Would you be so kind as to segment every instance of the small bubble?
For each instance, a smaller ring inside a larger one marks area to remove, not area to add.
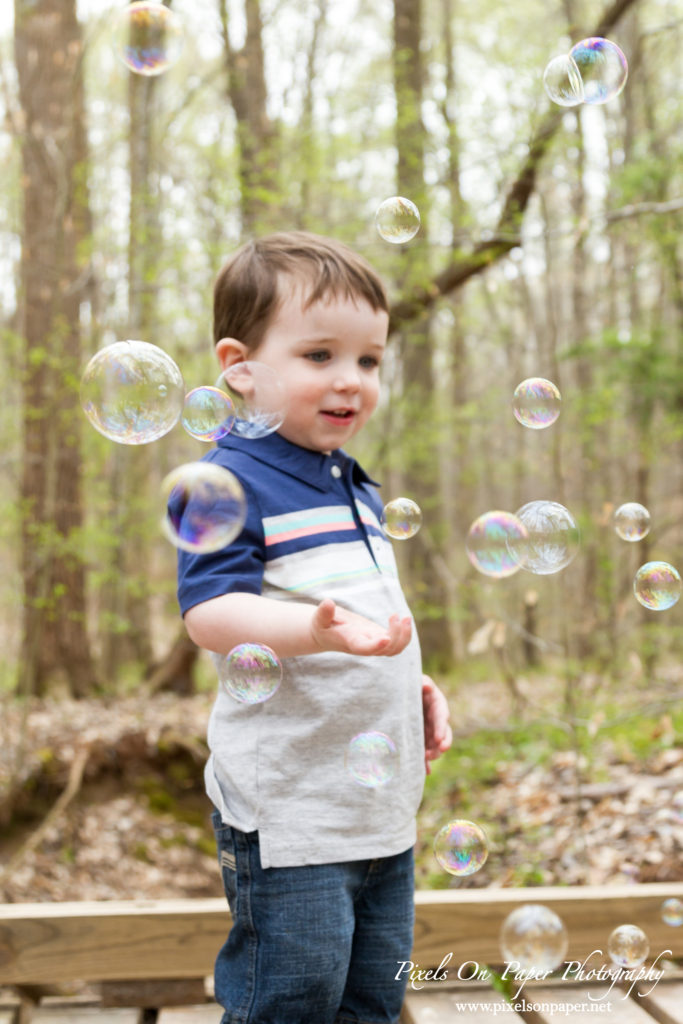
[[[349,743],[346,754],[346,767],[356,783],[369,788],[383,787],[394,777],[398,762],[398,754],[396,746],[392,739],[381,731],[370,731],[356,735]]]
[[[463,877],[475,873],[485,864],[489,852],[487,836],[482,827],[476,823],[465,819],[455,819],[444,825],[436,835],[434,843],[434,854],[441,867],[452,875]]]
[[[666,610],[676,604],[680,597],[682,584],[678,570],[668,563],[663,561],[651,561],[643,565],[637,570],[634,580],[634,593],[639,603],[650,610],[659,611]]]
[[[393,244],[401,244],[406,243],[415,237],[420,227],[420,216],[417,206],[409,199],[399,196],[393,196],[383,201],[377,209],[375,217],[376,228],[381,238]]]
[[[265,702],[276,692],[280,685],[283,672],[281,663],[273,650],[265,645],[257,643],[243,643],[235,647],[224,657],[217,656],[216,661],[220,683],[226,693],[241,704],[256,704]]]
[[[387,536],[397,540],[405,540],[414,536],[419,530],[422,523],[422,513],[418,505],[411,498],[399,497],[386,504],[383,510],[381,518],[381,526]]]
[[[651,520],[649,511],[641,504],[634,502],[628,502],[619,506],[614,513],[614,530],[620,538],[629,542],[636,542],[641,540],[649,533]]]
[[[608,952],[614,964],[624,968],[635,968],[644,962],[649,952],[649,942],[644,932],[637,925],[625,924],[615,928],[610,935],[608,941]]]
[[[513,910],[504,921],[500,936],[500,946],[504,960],[508,963],[515,962],[522,970],[527,971],[534,969],[539,972],[555,970],[563,961],[568,947],[568,933],[563,921],[553,910],[541,904],[527,904]]]

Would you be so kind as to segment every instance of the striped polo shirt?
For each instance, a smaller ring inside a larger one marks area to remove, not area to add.
[[[268,701],[254,705],[240,704],[219,689],[207,730],[211,754],[205,772],[207,792],[225,822],[245,832],[258,830],[262,867],[325,863],[388,856],[402,852],[415,843],[415,816],[425,780],[419,644],[414,630],[408,648],[394,657],[360,657],[331,651],[284,660],[282,685]],[[183,614],[194,605],[230,592],[256,593],[271,599],[317,604],[326,597],[385,626],[391,614],[410,615],[399,583],[392,548],[379,523],[382,506],[376,487],[357,462],[339,449],[328,455],[301,448],[275,433],[257,440],[228,435],[204,459],[226,467],[240,480],[247,498],[247,518],[239,538],[219,552],[201,555],[179,552],[179,602]],[[376,730],[388,735],[397,749],[395,774],[384,785],[371,787],[360,784],[346,767],[349,742],[359,734]]]

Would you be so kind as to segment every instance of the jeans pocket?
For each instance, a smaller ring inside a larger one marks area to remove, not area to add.
[[[218,812],[214,812],[212,820],[217,846],[217,856],[225,893],[231,909],[234,914],[234,905],[236,898],[237,866],[234,839],[234,833],[232,827],[223,823]]]

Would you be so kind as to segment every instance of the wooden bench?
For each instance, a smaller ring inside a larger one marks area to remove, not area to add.
[[[0,1002],[0,1024],[138,1024],[155,1021],[162,1024],[217,1024],[221,1015],[204,983],[231,922],[223,899],[185,900],[12,904],[0,906],[0,985],[16,996]],[[443,962],[439,978],[418,989],[409,988],[403,1015],[406,1024],[434,1024],[456,1020],[471,1024],[498,1019],[544,1024],[561,1020],[599,1020],[617,1024],[683,1024],[683,974],[659,981],[646,999],[635,987],[629,998],[620,990],[610,1013],[592,1011],[590,997],[606,988],[594,982],[587,990],[575,980],[525,984],[522,994],[528,1003],[517,1010],[491,987],[468,977],[468,973],[502,962],[498,939],[501,925],[508,913],[521,903],[541,903],[554,909],[564,919],[570,938],[567,959],[581,963],[597,949],[606,950],[607,938],[614,927],[626,923],[639,924],[650,940],[651,960],[668,950],[670,958],[683,958],[683,930],[663,923],[660,906],[669,897],[683,898],[683,883],[609,887],[553,887],[521,889],[476,889],[416,892],[415,942],[411,960],[416,969],[435,972]],[[49,998],[49,987],[78,981],[97,986],[95,998]],[[567,1013],[551,1007],[571,1003],[584,1005],[584,1011]]]

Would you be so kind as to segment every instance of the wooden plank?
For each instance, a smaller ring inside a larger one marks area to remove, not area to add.
[[[59,982],[74,980],[94,981],[200,977],[212,973],[216,953],[224,942],[230,926],[229,910],[224,899],[191,899],[163,901],[117,901],[50,904],[13,904],[0,906],[0,984]]]
[[[653,989],[651,984],[641,983],[638,987],[638,995],[635,1000],[660,1024],[683,1024],[683,981],[667,982],[661,981]]]
[[[510,1024],[522,1024],[522,1019],[515,1013],[509,1011],[507,1002],[503,996],[493,990],[451,991],[440,991],[435,988],[426,988],[419,991],[408,991],[401,1020],[407,1024],[444,1024],[456,1021],[466,1024],[489,1024],[498,1017]]]
[[[635,923],[648,934],[652,957],[670,949],[673,956],[683,956],[683,928],[672,928],[661,920],[661,904],[668,896],[683,898],[683,883],[665,884],[647,884],[607,887],[538,887],[522,889],[479,889],[436,891],[418,891],[415,896],[416,912],[415,941],[412,958],[422,969],[437,968],[446,954],[452,953],[452,965],[473,961],[480,964],[500,963],[499,932],[505,916],[521,903],[541,903],[555,910],[563,920],[569,933],[568,959],[582,961],[596,949],[605,951],[610,933],[618,924]],[[454,973],[451,965],[448,977],[453,981]]]
[[[45,1008],[39,1007],[33,1011],[31,1018],[31,1024],[139,1024],[139,1011],[134,1009],[105,1009],[100,1007],[80,1008]]]
[[[203,977],[212,974],[216,953],[225,940],[231,921],[224,899],[188,900],[83,902],[55,904],[0,904],[0,985],[59,983],[73,980],[96,981]],[[619,924],[636,923],[648,934],[652,958],[670,949],[672,957],[683,956],[683,928],[672,928],[661,921],[661,902],[668,897],[683,898],[683,883],[667,884],[656,883],[621,887],[539,887],[523,889],[476,889],[416,892],[416,936],[412,960],[423,970],[437,968],[450,953],[449,980],[454,980],[458,965],[466,962],[500,964],[499,932],[506,915],[521,903],[541,903],[554,909],[564,920],[570,939],[567,959],[582,961],[596,950],[605,950],[609,933]]]
[[[144,1007],[157,1008],[163,1006],[177,1006],[196,1005],[205,1001],[205,992],[204,979],[182,979],[167,978],[159,979],[107,981],[100,983],[101,1002],[104,1007]]]
[[[158,1018],[157,1024],[219,1024],[222,1014],[222,1008],[215,1003],[201,1006],[163,1009]]]
[[[606,1024],[654,1024],[652,1018],[643,1007],[636,1004],[624,991],[604,985],[598,984],[585,987],[563,986],[533,988],[525,986],[523,997],[525,1002],[524,1015],[527,1024],[567,1024],[567,1020],[571,1020],[572,1024],[595,1024],[598,1020]],[[606,1007],[602,1012],[596,1012],[596,1004]]]

